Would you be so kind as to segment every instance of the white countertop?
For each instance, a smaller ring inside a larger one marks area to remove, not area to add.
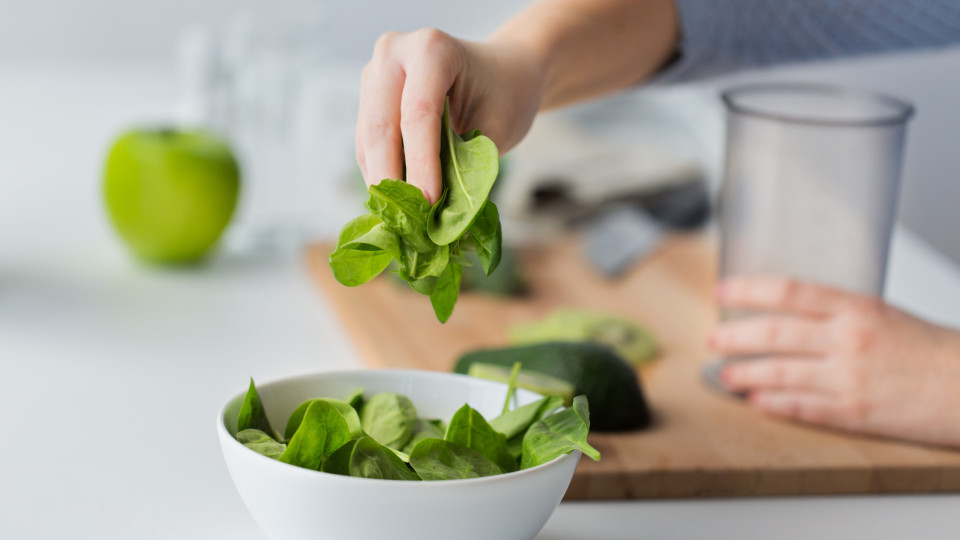
[[[266,380],[304,372],[359,366],[357,355],[321,294],[311,284],[298,256],[244,257],[225,253],[203,269],[149,270],[130,261],[109,230],[99,199],[99,169],[110,138],[131,121],[164,117],[172,86],[163,72],[92,68],[10,68],[0,69],[0,364],[6,377],[0,391],[0,421],[6,436],[0,458],[0,539],[162,539],[263,538],[234,491],[221,457],[213,426],[219,405],[242,388],[248,376]],[[537,539],[544,540],[664,538],[953,538],[960,529],[960,496],[878,496],[576,503],[563,503]],[[888,290],[892,301],[936,321],[960,326],[960,270],[906,230],[896,233]]]

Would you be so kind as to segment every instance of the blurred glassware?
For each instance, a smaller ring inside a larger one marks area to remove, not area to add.
[[[236,222],[228,236],[228,243],[235,249],[296,251],[309,239],[332,236],[345,218],[344,192],[342,179],[352,174],[352,132],[357,104],[356,92],[357,70],[333,57],[325,40],[328,26],[327,6],[304,2],[244,10],[231,17],[219,32],[195,28],[183,34],[180,44],[181,116],[185,122],[203,125],[217,131],[230,141],[241,163],[245,183]]]
[[[726,166],[719,204],[721,243],[720,278],[739,275],[779,275],[824,284],[867,295],[882,297],[890,236],[894,221],[907,122],[915,111],[910,104],[888,96],[827,86],[796,84],[770,84],[739,87],[723,94],[728,113]],[[722,312],[724,320],[744,316],[750,313]],[[707,375],[716,383],[717,368],[708,368]]]
[[[177,61],[179,90],[177,114],[177,120],[180,125],[215,127],[215,118],[213,110],[218,79],[218,62],[215,37],[209,28],[199,25],[193,25],[184,30],[180,36],[177,49]]]

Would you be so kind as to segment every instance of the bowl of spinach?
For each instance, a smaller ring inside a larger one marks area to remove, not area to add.
[[[528,540],[534,538],[560,502],[582,453],[599,460],[599,453],[586,442],[590,414],[584,397],[576,398],[570,408],[555,400],[510,385],[451,373],[405,370],[359,370],[298,376],[250,386],[227,402],[217,416],[217,431],[230,476],[249,511],[269,537],[278,539],[337,538],[390,538],[394,540],[433,538]]]

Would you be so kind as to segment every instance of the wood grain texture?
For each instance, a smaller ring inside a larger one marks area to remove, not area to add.
[[[503,346],[509,325],[543,315],[559,305],[592,308],[629,317],[648,327],[657,337],[663,351],[658,360],[639,374],[656,417],[653,427],[636,433],[591,434],[590,442],[604,454],[600,462],[582,459],[565,498],[570,499],[610,499],[780,495],[935,492],[960,492],[960,452],[832,432],[768,418],[702,386],[699,369],[709,358],[704,339],[715,322],[715,308],[711,300],[716,250],[707,238],[698,235],[672,237],[651,257],[619,280],[604,280],[583,261],[575,239],[521,253],[521,260],[532,284],[532,295],[522,301],[464,294],[446,326],[436,321],[429,300],[383,277],[357,288],[345,288],[334,280],[326,264],[329,246],[315,246],[306,253],[311,272],[339,315],[366,362],[373,367],[416,368],[448,371],[460,354],[477,348]]]

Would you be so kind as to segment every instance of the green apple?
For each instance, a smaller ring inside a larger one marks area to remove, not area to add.
[[[119,136],[109,152],[104,174],[104,193],[106,206],[113,224],[120,236],[138,258],[155,263],[188,263],[201,259],[215,244],[231,218],[238,198],[240,175],[238,164],[229,147],[215,135],[203,130],[136,129]]]

